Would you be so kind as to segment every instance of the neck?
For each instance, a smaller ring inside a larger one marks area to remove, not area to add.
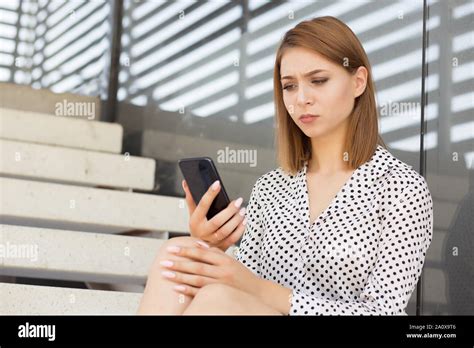
[[[351,170],[346,159],[345,161],[344,146],[345,132],[341,131],[337,134],[329,134],[324,137],[316,137],[311,139],[312,154],[308,164],[308,172],[313,173],[317,173],[323,175],[331,175],[338,172]]]

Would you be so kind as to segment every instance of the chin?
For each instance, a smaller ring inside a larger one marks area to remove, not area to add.
[[[302,130],[304,134],[310,138],[315,138],[319,137],[324,136],[325,132],[321,131],[321,129],[316,129],[304,128],[300,130]]]

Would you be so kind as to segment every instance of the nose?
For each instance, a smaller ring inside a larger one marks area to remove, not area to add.
[[[311,92],[310,87],[306,86],[305,84],[301,84],[297,92],[297,105],[303,106],[305,105],[309,105],[313,104],[314,100],[312,95]]]

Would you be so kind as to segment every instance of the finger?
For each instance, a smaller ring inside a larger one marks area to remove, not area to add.
[[[246,226],[245,224],[240,224],[229,236],[220,242],[217,246],[222,252],[222,250],[226,250],[231,246],[237,243],[237,242],[241,237],[244,234]]]
[[[206,215],[214,199],[218,194],[220,190],[221,186],[220,187],[220,183],[218,180],[213,183],[202,197],[197,206],[196,207],[195,213],[196,217],[198,220],[207,219]]]
[[[178,284],[173,287],[173,289],[176,291],[182,294],[187,295],[192,297],[196,296],[200,288],[195,287],[187,285],[179,284]]]
[[[177,272],[167,270],[162,272],[162,276],[166,279],[179,284],[189,285],[195,287],[200,288],[206,285],[211,284],[216,282],[216,280],[212,278],[205,277],[196,275]]]
[[[223,256],[210,250],[197,247],[187,247],[169,246],[167,251],[176,255],[203,262],[213,265],[220,265],[223,260]]]
[[[192,261],[179,261],[163,260],[160,264],[168,270],[184,273],[197,275],[210,278],[217,279],[221,276],[220,268],[204,263]]]
[[[239,212],[235,214],[232,218],[216,231],[213,236],[213,240],[217,243],[229,236],[238,226],[244,219],[245,215],[245,208],[242,208]]]
[[[230,202],[228,206],[223,210],[217,214],[211,219],[206,223],[206,230],[210,230],[215,231],[223,226],[227,222],[238,212],[243,201],[243,198],[239,197],[237,200]]]
[[[182,181],[182,186],[185,192],[185,197],[189,213],[191,216],[196,208],[196,205],[185,180]]]
[[[210,246],[206,243],[201,240],[197,240],[196,242],[199,248],[207,249],[207,250],[223,254],[224,252],[216,246]]]

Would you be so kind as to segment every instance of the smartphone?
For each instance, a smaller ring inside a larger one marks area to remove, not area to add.
[[[195,203],[198,204],[202,197],[208,190],[211,185],[217,180],[219,180],[221,188],[219,194],[214,199],[210,207],[206,216],[208,220],[213,217],[229,205],[230,201],[216,167],[214,164],[212,159],[208,157],[196,157],[192,158],[187,158],[178,160],[179,167],[188,186]]]

